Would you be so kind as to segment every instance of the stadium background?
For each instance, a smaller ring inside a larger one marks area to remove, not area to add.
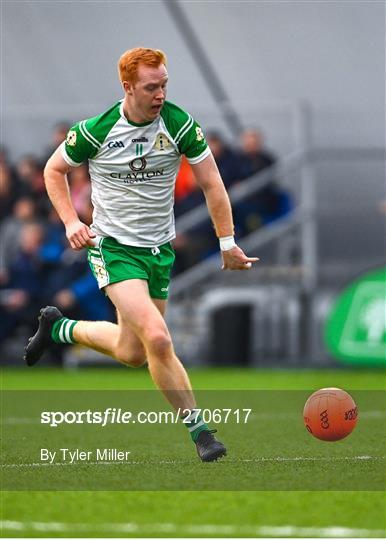
[[[191,370],[193,381],[200,388],[240,388],[311,389],[334,385],[356,390],[383,389],[385,373],[379,369],[330,370],[341,366],[326,349],[322,339],[325,320],[338,293],[354,279],[369,270],[381,269],[385,264],[385,95],[384,72],[385,5],[381,2],[71,2],[2,1],[2,121],[1,144],[6,146],[12,167],[27,153],[42,158],[50,145],[53,129],[58,121],[72,122],[97,114],[122,97],[116,69],[117,57],[129,47],[145,45],[166,51],[170,78],[168,98],[190,111],[206,130],[217,130],[233,149],[241,144],[237,125],[262,129],[266,147],[277,156],[278,168],[248,179],[251,197],[261,184],[274,177],[294,201],[292,211],[244,239],[250,253],[262,257],[259,266],[247,276],[219,275],[214,256],[175,278],[168,318],[178,351]],[[142,502],[138,528],[130,533],[115,530],[116,535],[168,535],[150,524],[177,521],[171,535],[252,536],[271,535],[262,525],[293,526],[288,536],[331,535],[331,526],[340,526],[366,534],[385,529],[383,493],[271,493],[183,494],[185,504],[204,516],[203,523],[217,523],[219,528],[195,529],[183,525],[196,523],[185,510],[177,520],[174,494],[97,494],[45,493],[4,493],[3,522],[29,524],[3,530],[6,535],[71,534],[71,529],[34,528],[31,523],[64,521],[53,508],[68,504],[68,522],[84,524],[73,534],[88,536],[98,532],[92,505],[117,505],[112,521],[136,520],[126,515],[126,505]],[[44,389],[101,388],[101,378],[109,389],[122,388],[120,370],[105,371],[106,359],[75,348],[66,349],[63,357],[56,349],[46,359],[47,369],[42,368],[33,373],[7,368],[3,370],[3,387],[11,389]],[[19,367],[26,331],[22,329],[3,343],[1,363]],[[177,23],[171,4],[177,4],[197,39],[213,71],[205,76],[202,61],[187,40],[188,30]],[[199,214],[177,221],[177,229],[194,238],[196,228],[204,225]],[[149,388],[145,373],[127,374],[126,388]],[[51,366],[58,357],[66,366],[91,365],[90,370],[62,371]],[[215,76],[228,97],[221,104],[212,81]],[[314,509],[318,505],[326,512],[322,519]],[[221,523],[231,523],[234,529],[221,529]],[[282,517],[277,511],[277,505],[287,508]],[[215,372],[204,368],[206,364],[217,365]],[[46,510],[40,515],[40,503],[44,498]],[[258,510],[258,506],[265,508],[265,519]],[[218,513],[215,519],[210,510],[212,505]],[[240,196],[236,185],[232,196]]]

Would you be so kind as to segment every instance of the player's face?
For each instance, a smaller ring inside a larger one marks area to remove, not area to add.
[[[166,87],[168,79],[167,69],[162,63],[159,67],[155,68],[143,65],[139,65],[138,72],[138,80],[134,86],[130,86],[127,90],[131,99],[130,100],[136,119],[132,117],[133,121],[140,122],[152,121],[158,117],[163,106],[166,96]]]

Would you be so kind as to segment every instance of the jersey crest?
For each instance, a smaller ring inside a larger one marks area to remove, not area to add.
[[[167,136],[163,133],[159,133],[156,138],[154,146],[160,151],[162,151],[169,147],[171,143]]]
[[[68,145],[72,147],[76,145],[77,135],[76,131],[72,130],[70,130],[67,135],[66,142]]]

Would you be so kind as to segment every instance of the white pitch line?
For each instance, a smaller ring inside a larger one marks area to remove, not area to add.
[[[23,463],[5,464],[1,464],[1,467],[6,468],[32,467],[41,467],[64,466],[89,465],[137,465],[144,464],[147,462],[131,461],[110,461],[106,462],[102,461],[76,461],[73,463],[69,462],[41,463]],[[160,461],[156,463],[168,463],[172,464],[177,463],[172,461],[166,462]]]
[[[267,457],[269,458],[264,457],[251,459],[244,459],[239,461],[246,462],[265,462],[270,461],[277,462],[281,462],[308,461],[312,461],[310,462],[319,461],[362,461],[381,460],[386,458],[386,456],[374,456],[363,455],[359,456],[348,456],[336,457],[332,456],[326,457],[308,457],[304,456],[290,457]]]
[[[374,461],[386,459],[386,456],[377,456],[362,455],[358,456],[326,457],[299,456],[291,457],[280,456],[276,457],[260,457],[251,459],[227,460],[227,463],[252,463],[275,462],[314,462],[323,461],[327,462],[346,461]],[[93,466],[104,465],[142,465],[152,463],[157,465],[162,464],[172,465],[188,463],[192,460],[161,460],[152,462],[151,459],[149,462],[143,461],[77,461],[73,463],[69,462],[41,463],[37,462],[33,463],[23,463],[1,464],[2,468],[42,467],[59,466],[64,466],[89,465]]]
[[[193,535],[200,537],[207,535],[239,536],[244,535],[267,537],[305,537],[338,538],[358,538],[381,537],[385,535],[386,531],[377,529],[362,529],[337,526],[321,527],[300,527],[291,525],[275,526],[264,526],[221,524],[186,524],[164,523],[152,523],[144,524],[131,522],[125,523],[91,523],[39,522],[28,522],[5,520],[0,522],[0,530],[17,531],[21,532],[28,531],[40,532],[81,533],[90,533],[94,532],[103,533],[121,534],[138,533],[142,534],[147,533],[177,533],[182,536]]]

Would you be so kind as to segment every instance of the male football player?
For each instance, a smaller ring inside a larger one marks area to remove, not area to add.
[[[174,351],[170,334],[164,320],[168,293],[170,271],[175,258],[171,242],[175,236],[173,209],[174,186],[182,155],[186,156],[193,169],[197,183],[203,191],[220,245],[224,269],[237,270],[249,269],[256,258],[247,257],[234,241],[232,213],[228,197],[213,157],[200,127],[191,115],[166,99],[168,77],[165,54],[160,50],[137,48],[125,52],[119,60],[118,69],[125,97],[101,115],[81,121],[69,130],[66,141],[58,147],[46,164],[44,175],[48,195],[65,226],[67,239],[74,250],[87,249],[89,263],[100,288],[106,293],[117,309],[117,324],[101,321],[94,322],[69,320],[56,308],[49,306],[41,310],[38,329],[26,347],[25,358],[28,365],[35,364],[51,341],[58,343],[77,343],[106,354],[131,367],[139,367],[147,362],[152,379],[175,410],[189,411],[183,419],[202,461],[213,461],[226,454],[226,447],[215,439],[212,432],[195,409],[196,403],[187,373]],[[90,228],[79,219],[72,203],[66,174],[87,160],[92,186],[93,222]]]

